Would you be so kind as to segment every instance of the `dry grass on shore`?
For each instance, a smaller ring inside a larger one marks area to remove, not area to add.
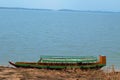
[[[0,67],[0,80],[120,80],[120,73],[118,72],[114,72],[106,73],[101,70],[82,70],[78,69],[74,70],[55,70],[39,69],[35,69],[31,68],[27,69],[23,68],[14,68],[4,67]]]

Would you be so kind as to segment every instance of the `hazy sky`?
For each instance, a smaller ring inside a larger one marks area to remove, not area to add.
[[[98,10],[107,11],[120,11],[120,0],[0,0],[0,7],[18,7],[31,8],[35,8],[50,9],[68,9],[83,10],[95,10],[100,11]]]

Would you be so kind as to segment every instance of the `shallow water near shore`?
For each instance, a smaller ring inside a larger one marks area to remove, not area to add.
[[[120,13],[112,13],[114,12],[109,13],[97,12],[76,12],[56,11],[49,11],[31,10],[27,10],[7,9],[0,9],[0,65],[8,65],[8,61],[35,61],[39,60],[40,55],[52,55],[73,56],[94,56],[98,57],[99,55],[103,55],[107,56],[107,64],[108,66],[113,64],[118,67],[120,67],[119,60],[120,62],[120,30]]]

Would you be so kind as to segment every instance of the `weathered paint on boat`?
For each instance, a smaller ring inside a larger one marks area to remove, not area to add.
[[[98,61],[96,57],[85,57],[87,56],[83,57],[77,57],[73,56],[75,57],[71,56],[72,57],[68,56],[70,57],[66,56],[68,57],[64,56],[42,56],[38,62],[20,62],[12,63],[14,62],[9,62],[10,64],[16,67],[33,68],[37,68],[42,69],[42,68],[49,69],[66,69],[70,68],[68,69],[73,68],[88,69],[99,69],[106,65],[106,56],[99,56],[99,60]]]

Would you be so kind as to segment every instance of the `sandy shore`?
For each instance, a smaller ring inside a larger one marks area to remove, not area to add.
[[[120,73],[115,73],[117,72],[111,73],[106,73],[100,70],[89,70],[85,71],[77,69],[75,70],[53,70],[41,69],[25,68],[27,69],[23,68],[16,68],[6,67],[0,66],[0,80],[119,80],[120,78]]]

